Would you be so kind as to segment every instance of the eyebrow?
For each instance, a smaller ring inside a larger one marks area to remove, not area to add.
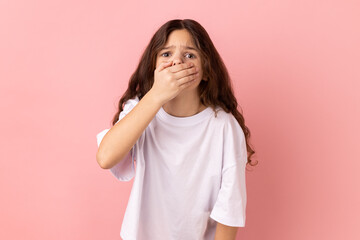
[[[170,46],[161,48],[160,50],[168,49],[176,47],[173,45]],[[197,51],[197,49],[189,46],[185,46],[185,49],[188,49]]]

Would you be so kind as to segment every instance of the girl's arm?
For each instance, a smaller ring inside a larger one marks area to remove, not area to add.
[[[156,97],[151,88],[138,103],[134,107],[134,108],[108,131],[100,143],[96,157],[97,161],[101,168],[106,169],[111,168],[122,160],[135,144],[161,107],[163,103]]]
[[[235,240],[238,227],[233,227],[221,224],[222,223],[217,222],[217,224],[215,236],[215,240]]]

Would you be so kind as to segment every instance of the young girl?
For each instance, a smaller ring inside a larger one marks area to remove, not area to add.
[[[98,164],[104,169],[108,169],[119,181],[128,181],[135,177],[119,236],[126,240],[214,240],[235,239],[237,228],[245,226],[246,195],[245,170],[247,164],[253,165],[250,156],[255,153],[248,143],[250,133],[244,122],[244,118],[237,110],[238,105],[232,89],[229,75],[223,62],[205,29],[196,21],[189,19],[182,20],[176,19],[167,22],[155,33],[143,54],[136,70],[131,77],[128,88],[119,101],[118,110],[113,120],[113,126],[97,134],[98,151],[96,156]]]

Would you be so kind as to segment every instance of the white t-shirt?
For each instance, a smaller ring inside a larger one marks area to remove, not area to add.
[[[204,110],[190,117],[175,117],[160,109],[124,159],[110,169],[111,173],[120,181],[128,181],[135,177],[119,236],[126,240],[214,240],[217,222],[230,226],[245,227],[246,194],[245,171],[247,156],[245,137],[242,129],[232,114],[226,112],[221,108],[217,106],[217,117],[210,106]],[[119,122],[139,101],[139,97],[126,101],[122,112],[119,116]],[[105,129],[96,135],[98,147],[102,139],[109,129]]]

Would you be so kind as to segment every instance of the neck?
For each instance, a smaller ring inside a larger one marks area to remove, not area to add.
[[[188,117],[196,114],[200,112],[206,108],[200,101],[200,99],[197,93],[193,91],[194,92],[186,91],[182,91],[181,93],[171,100],[166,103],[162,106],[165,111],[169,114],[176,117]]]

